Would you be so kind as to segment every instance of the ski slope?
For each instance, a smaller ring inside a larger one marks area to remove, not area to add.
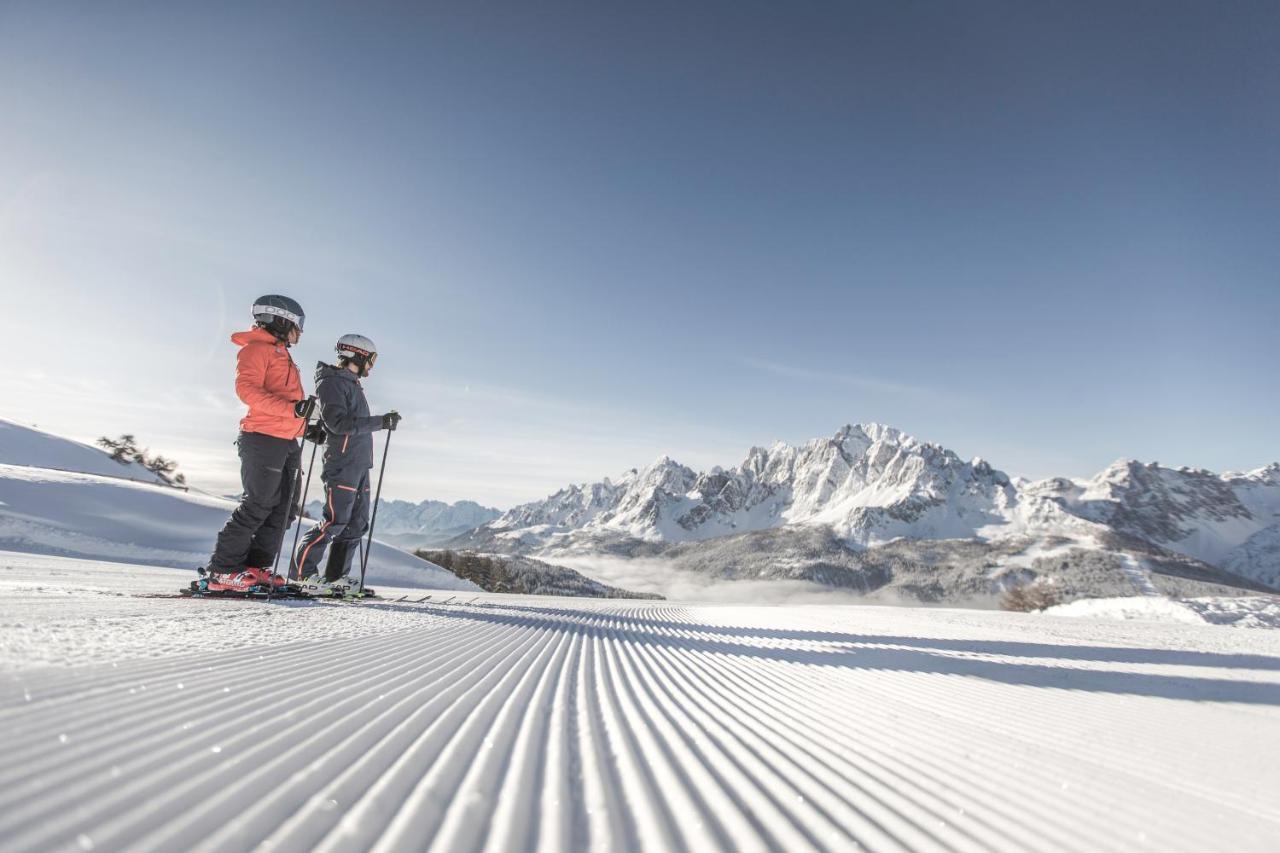
[[[713,606],[415,591],[422,604],[205,601],[161,597],[187,577],[176,570],[0,552],[0,724],[0,849],[45,850],[583,850],[1275,850],[1280,820],[1280,631],[1195,624],[1094,620],[993,612],[845,606]]]
[[[195,567],[206,564],[218,533],[237,504],[221,498],[87,474],[0,464],[0,549],[134,563],[188,567],[187,580],[195,579]],[[375,540],[369,559],[368,572],[371,583],[397,583],[401,585],[476,590],[477,586],[417,557]],[[288,566],[289,552],[298,536],[296,524],[285,535],[281,570]],[[303,521],[308,528],[315,522]]]
[[[165,566],[185,566],[193,570],[207,562],[219,532],[236,506],[236,502],[194,491],[189,492],[159,485],[144,467],[119,465],[102,451],[64,438],[0,419],[0,550],[6,550]],[[410,554],[376,540],[370,552],[368,570],[371,582],[476,591],[477,586]],[[285,536],[285,548],[291,548],[298,534],[296,524]],[[132,470],[153,479],[145,482],[120,473]]]

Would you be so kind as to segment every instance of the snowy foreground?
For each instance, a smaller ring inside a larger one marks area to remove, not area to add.
[[[442,592],[423,603],[264,603],[160,598],[191,576],[174,570],[0,552],[0,724],[0,848],[7,851],[65,849],[477,850],[481,849],[914,850],[1275,850],[1280,827],[1280,632],[1203,624],[1115,621],[973,611],[844,606],[681,606],[676,603],[553,599]]]

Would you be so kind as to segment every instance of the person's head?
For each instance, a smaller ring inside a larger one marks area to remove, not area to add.
[[[377,351],[373,341],[363,335],[355,334],[342,335],[335,347],[338,354],[337,366],[348,370],[363,378],[369,375],[377,358]]]
[[[299,303],[289,297],[278,295],[266,295],[256,300],[251,311],[257,325],[271,333],[281,343],[288,346],[298,343],[305,324],[305,314]]]

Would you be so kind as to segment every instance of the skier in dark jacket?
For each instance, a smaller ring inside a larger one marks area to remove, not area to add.
[[[373,342],[362,335],[344,335],[335,346],[339,356],[336,365],[318,363],[315,376],[319,418],[311,436],[325,444],[321,479],[325,487],[323,519],[303,537],[290,569],[290,577],[295,579],[304,595],[360,595],[360,578],[350,576],[358,541],[368,528],[370,503],[369,472],[373,465],[373,431],[396,428],[401,417],[395,411],[372,417],[360,379],[368,376],[378,356]],[[323,574],[318,567],[327,547],[329,552]]]
[[[298,442],[315,401],[304,394],[298,370],[288,351],[301,337],[305,315],[299,303],[288,297],[270,294],[255,301],[252,312],[256,325],[250,330],[232,335],[231,341],[241,348],[237,356],[236,393],[249,409],[241,421],[238,440],[243,494],[241,501],[217,537],[216,546],[200,583],[213,592],[246,592],[272,583],[283,584],[283,578],[272,578],[272,567],[288,523],[289,503],[300,465],[301,449]]]

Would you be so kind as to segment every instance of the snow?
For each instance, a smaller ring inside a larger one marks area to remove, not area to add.
[[[1280,628],[1280,597],[1257,595],[1234,597],[1204,597],[1185,599],[1177,599],[1154,596],[1114,598],[1084,599],[1044,610],[1045,615],[1078,618],[1134,620],[1191,624],[1208,624],[1258,628]]]
[[[1221,521],[1201,521],[1187,537],[1166,543],[1171,549],[1214,565],[1222,565],[1229,554],[1261,530],[1256,519],[1233,518]]]
[[[1186,621],[1122,621],[963,610],[837,606],[726,606],[439,593],[421,604],[204,601],[165,597],[185,576],[173,569],[0,552],[0,715],[7,735],[0,770],[0,836],[6,851],[73,849],[240,850],[838,850],[1272,850],[1280,827],[1280,634]]]
[[[1194,624],[1203,624],[1204,620],[1180,601],[1161,597],[1139,596],[1116,598],[1084,599],[1044,610],[1045,615],[1076,618],[1094,618]]]
[[[153,485],[103,477],[19,466],[0,465],[0,545],[0,549],[84,557],[194,569],[207,562],[217,534],[234,508],[235,502]],[[376,541],[369,562],[369,582],[474,589],[473,585],[411,555]],[[292,545],[295,527],[286,536],[286,548]]]
[[[1280,596],[1248,596],[1246,597],[1208,597],[1187,599],[1182,602],[1201,616],[1205,622],[1212,624],[1259,628],[1280,628]]]
[[[1143,596],[1160,596],[1159,592],[1153,584],[1150,571],[1141,560],[1131,554],[1123,553],[1117,555],[1121,565],[1121,570],[1133,585],[1136,591]]]
[[[80,472],[153,483],[163,482],[154,474],[136,462],[125,464],[116,462],[106,452],[94,447],[0,418],[0,464],[30,466],[56,470]]]
[[[1031,570],[1037,560],[1066,556],[1075,548],[1080,547],[1076,540],[1060,540],[1049,542],[1042,540],[1033,540],[1015,555],[999,558],[988,573],[990,577],[997,577],[1014,570]]]
[[[182,492],[158,486],[100,476],[0,464],[0,499],[7,505],[0,509],[0,547],[44,553],[57,553],[175,565],[198,564],[210,554],[213,538],[235,504],[208,496]]]
[[[1280,590],[1280,522],[1254,534],[1224,559],[1224,568],[1242,574],[1252,574],[1257,580]]]

